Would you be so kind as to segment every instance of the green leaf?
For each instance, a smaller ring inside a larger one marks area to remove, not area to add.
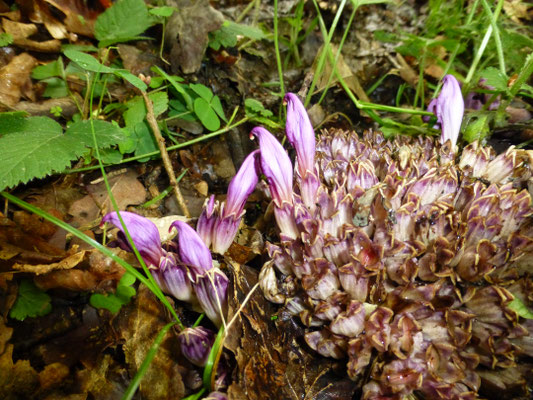
[[[119,0],[98,17],[95,24],[95,36],[99,41],[99,47],[104,47],[114,43],[122,42],[136,39],[142,33],[155,23],[154,19],[149,13],[144,0]]]
[[[106,295],[96,294],[91,295],[90,302],[91,305],[96,308],[103,308],[108,310],[113,313],[115,313],[119,311],[123,305],[127,304],[136,293],[136,289],[130,286],[135,283],[136,279],[131,273],[125,272],[119,282],[115,294],[110,293]]]
[[[187,105],[187,107],[191,112],[193,109],[193,102],[191,96],[186,92],[184,85],[179,82],[183,82],[183,79],[179,77],[169,75],[158,66],[155,66],[150,69],[157,73],[161,76],[168,80],[176,91],[182,95]]]
[[[231,21],[226,20],[222,25],[222,29],[226,30],[226,32],[231,33],[237,36],[239,35],[255,40],[261,40],[266,38],[266,34],[259,28],[248,25],[243,24],[239,24]]]
[[[156,151],[159,151],[156,141],[148,126],[145,122],[141,122],[134,127],[134,132],[137,141],[134,155],[138,156]],[[150,160],[150,157],[145,157],[139,160],[139,162],[146,162]]]
[[[205,99],[201,98],[197,98],[194,102],[194,111],[196,115],[202,124],[210,131],[214,131],[220,128],[220,121],[216,113],[211,106]]]
[[[495,90],[502,91],[507,91],[507,77],[503,75],[499,69],[493,67],[489,67],[479,72],[479,79],[485,79],[484,85],[493,86]]]
[[[168,6],[161,6],[163,7],[158,7],[150,9],[149,13],[153,15],[162,17],[167,18],[171,16],[174,12],[174,11],[178,11],[176,8]]]
[[[519,298],[515,296],[514,298],[508,305],[509,308],[514,311],[521,317],[528,319],[533,319],[533,313]]]
[[[115,72],[115,69],[106,66],[102,64],[92,56],[86,53],[81,52],[76,50],[69,50],[64,51],[65,56],[71,60],[77,63],[79,66],[88,71],[104,73],[111,73]]]
[[[202,84],[190,84],[190,88],[199,96],[208,102],[210,102],[214,95],[212,91],[209,88]]]
[[[108,295],[108,296],[96,293],[97,294],[92,294],[89,301],[92,306],[98,309],[106,309],[112,313],[117,313],[121,308],[123,304],[120,299],[113,295]]]
[[[63,44],[61,47],[61,51],[64,52],[67,50],[75,50],[83,52],[97,52],[98,48],[92,45],[69,44],[68,44]]]
[[[269,110],[265,109],[263,105],[260,101],[251,98],[247,98],[246,100],[245,98],[245,109],[247,114],[259,114],[264,117],[269,117],[273,116],[273,113]]]
[[[146,91],[147,87],[147,85],[138,77],[134,75],[130,72],[126,70],[113,70],[114,74],[122,78],[133,85],[135,87],[142,91]]]
[[[60,171],[69,166],[71,161],[82,155],[85,150],[85,146],[76,136],[64,135],[61,126],[52,119],[45,117],[15,118],[0,118],[0,158],[0,189],[13,186],[21,182],[25,183],[31,179],[43,177],[55,171]]]
[[[97,142],[99,148],[105,148],[123,141],[125,137],[122,130],[117,126],[109,122],[101,120],[93,120],[92,122]],[[75,138],[88,147],[94,147],[94,142],[92,134],[91,121],[89,120],[83,120],[70,125],[67,129],[65,134]]]
[[[133,127],[144,120],[147,112],[144,100],[141,96],[137,96],[126,103],[128,110],[122,114],[127,127]],[[168,108],[168,94],[165,92],[158,92],[149,94],[149,97],[153,103],[155,117],[165,112]]]
[[[217,114],[223,121],[227,122],[221,102],[219,97],[218,96],[214,96],[210,103],[210,104],[213,109]]]
[[[4,47],[9,45],[13,42],[13,38],[11,34],[7,33],[0,33],[0,47]]]
[[[119,163],[122,159],[123,157],[120,151],[116,149],[101,149],[100,151],[100,155],[102,163],[107,164],[115,164]]]
[[[463,138],[470,143],[477,140],[482,140],[490,134],[489,123],[491,114],[489,113],[474,112],[466,114],[464,123],[466,127],[463,134]]]
[[[11,318],[22,321],[27,317],[32,317],[43,316],[49,313],[52,309],[50,301],[51,299],[49,295],[45,292],[34,285],[33,281],[25,279],[21,281],[18,291],[18,296],[9,314]]]
[[[59,98],[68,96],[68,89],[66,81],[60,78],[53,77],[51,78],[44,79],[41,81],[47,84],[45,91],[43,93],[43,97],[55,98]]]
[[[64,68],[61,56],[56,61],[46,64],[35,67],[32,71],[31,76],[34,79],[42,80],[47,78],[56,77],[62,77],[64,73]]]

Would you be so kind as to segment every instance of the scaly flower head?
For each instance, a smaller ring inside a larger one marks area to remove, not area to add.
[[[187,328],[179,333],[178,338],[182,354],[192,363],[197,366],[202,367],[206,365],[211,349],[215,340],[215,336],[214,332],[202,326],[198,326],[193,328]]]

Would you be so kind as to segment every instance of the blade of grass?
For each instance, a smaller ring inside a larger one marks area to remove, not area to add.
[[[175,322],[170,322],[163,327],[152,344],[145,357],[140,367],[123,395],[122,400],[131,400],[139,386],[142,379],[148,369],[160,346],[169,330],[177,323]]]
[[[209,391],[212,389],[212,384],[214,381],[216,373],[215,367],[222,352],[223,344],[225,336],[225,331],[223,325],[219,330],[212,348],[209,354],[207,362],[205,368],[204,367],[203,380],[204,388]]]
[[[276,60],[279,78],[279,81],[281,96],[283,98],[285,94],[284,81],[282,66],[281,61],[281,56],[279,48],[278,24],[278,0],[274,0],[274,22],[273,20],[274,28],[274,44],[276,56]]]
[[[484,8],[486,13],[490,20],[491,25],[493,29],[493,37],[495,42],[498,58],[500,70],[503,75],[507,76],[506,72],[505,61],[499,29],[497,23],[497,17],[503,5],[503,0],[499,0],[494,14],[493,14],[489,5],[486,0],[481,0],[483,8]]]

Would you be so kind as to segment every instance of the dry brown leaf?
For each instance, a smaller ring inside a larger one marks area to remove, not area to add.
[[[69,32],[80,34],[91,37],[94,37],[94,25],[97,17],[103,9],[92,11],[87,6],[87,2],[83,1],[61,0],[43,0],[45,1],[58,9],[66,16],[63,22]],[[92,2],[97,4],[97,2]]]
[[[520,19],[531,20],[531,16],[528,11],[531,7],[531,3],[527,3],[521,0],[505,0],[503,4],[503,8],[505,12],[513,22],[519,24],[521,23]]]
[[[13,351],[13,344],[8,344],[4,352],[0,357],[0,398],[5,399],[28,399],[33,398],[32,395],[38,386],[38,373],[33,369],[28,360],[19,360],[15,363],[13,363],[12,355]]]
[[[50,34],[53,38],[59,40],[67,38],[74,42],[77,38],[75,34],[72,36],[68,34],[66,27],[52,15],[46,3],[42,0],[34,0],[34,13],[32,16],[32,22],[39,23],[43,23]]]
[[[22,53],[14,57],[9,64],[0,69],[0,103],[9,107],[13,106],[19,102],[21,95],[21,87],[30,81],[30,74],[37,62],[32,56],[26,53]],[[4,18],[3,21],[7,21]]]
[[[109,354],[105,354],[95,368],[88,368],[78,372],[76,377],[78,382],[79,382],[81,391],[91,395],[91,398],[98,399],[120,399],[124,390],[121,384],[116,380],[121,376],[118,372],[123,373]]]
[[[34,281],[37,286],[44,290],[56,288],[62,288],[74,291],[92,291],[97,287],[98,281],[95,275],[89,271],[76,269],[69,270],[57,270],[45,275],[35,276]]]
[[[62,383],[69,374],[69,367],[61,363],[58,362],[47,365],[39,374],[40,389],[44,391],[49,390],[54,387]]]
[[[125,341],[123,345],[126,361],[130,369],[130,376],[134,375],[145,358],[150,346],[160,331],[168,321],[167,312],[155,295],[144,285],[140,285],[134,302],[128,306],[128,311],[120,314],[117,330]],[[140,385],[140,391],[146,400],[168,400],[184,398],[185,390],[176,357],[179,353],[177,338],[171,330],[162,343],[148,370],[145,374]]]
[[[5,32],[12,36],[15,42],[19,40],[27,38],[38,32],[37,26],[34,24],[29,24],[18,22],[12,21],[6,18],[2,18],[2,26]]]
[[[50,264],[33,265],[29,264],[19,264],[17,263],[13,265],[13,269],[23,272],[33,273],[37,275],[45,274],[55,270],[65,270],[73,268],[83,261],[86,251],[84,250],[69,256],[58,262]]]
[[[207,182],[203,181],[200,181],[195,184],[194,185],[195,190],[202,196],[205,197],[207,197],[208,193],[208,186]]]

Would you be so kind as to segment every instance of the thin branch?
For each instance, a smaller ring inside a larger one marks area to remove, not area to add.
[[[140,91],[143,97],[146,105],[147,113],[146,118],[156,139],[161,155],[164,166],[169,178],[170,183],[172,186],[178,203],[185,217],[190,218],[190,213],[181,192],[174,173],[169,155],[165,146],[165,140],[162,136],[154,114],[153,104],[145,91]]]

